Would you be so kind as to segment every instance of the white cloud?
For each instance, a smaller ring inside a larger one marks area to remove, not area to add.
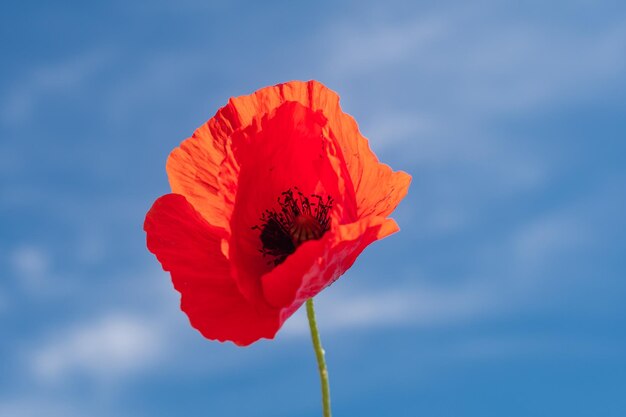
[[[330,54],[328,58],[324,61],[327,65],[326,70],[336,76],[352,76],[360,72],[369,72],[389,65],[398,64],[410,58],[412,54],[418,54],[444,37],[448,31],[448,22],[435,17],[411,20],[402,24],[397,23],[386,25],[368,24],[360,21],[356,23],[350,22],[342,22],[327,30],[332,41],[328,42]]]
[[[474,320],[493,311],[498,307],[494,292],[478,285],[471,287],[433,287],[413,285],[405,288],[395,288],[385,291],[361,292],[350,296],[344,292],[334,292],[330,289],[316,299],[316,308],[319,324],[324,328],[324,332],[334,332],[346,329],[385,327],[425,327],[453,325],[462,322]],[[290,336],[302,336],[308,333],[308,321],[303,307],[285,325],[283,332]]]
[[[518,233],[513,236],[513,250],[518,261],[526,265],[534,265],[545,262],[558,253],[570,249],[575,248],[582,244],[587,240],[586,233],[587,226],[574,216],[563,213],[556,213],[558,214],[543,217],[532,221],[525,225]]]
[[[129,72],[114,85],[109,88],[103,96],[103,111],[108,123],[112,125],[125,122],[129,119],[136,117],[137,109],[158,104],[163,105],[172,100],[172,97],[180,97],[180,93],[185,89],[189,80],[200,80],[215,71],[214,61],[199,59],[195,50],[178,50],[176,51],[168,51],[153,55],[142,61],[137,69]]]
[[[364,74],[375,92],[382,87],[396,95],[383,97],[384,110],[407,113],[407,104],[415,108],[409,109],[411,114],[437,111],[437,119],[453,121],[456,126],[462,121],[491,119],[503,114],[537,111],[539,107],[556,101],[567,102],[574,98],[596,93],[598,89],[622,74],[626,66],[626,31],[623,22],[582,32],[568,27],[555,28],[550,21],[508,21],[500,15],[487,13],[470,7],[459,12],[433,10],[418,17],[407,16],[384,23],[357,13],[344,20],[330,25],[323,41],[329,51],[324,70],[330,79],[349,80]],[[388,107],[398,97],[402,107],[395,109]],[[391,85],[386,77],[394,77]]]
[[[112,53],[107,49],[94,49],[81,54],[74,55],[63,61],[40,67],[30,71],[26,71],[26,75],[22,80],[18,80],[6,96],[0,100],[0,120],[6,124],[21,124],[30,118],[38,103],[43,97],[52,94],[70,94],[78,89],[110,60]]]
[[[45,277],[48,273],[50,268],[50,257],[47,251],[43,248],[32,245],[23,245],[14,249],[9,255],[9,262],[15,274],[18,278],[21,286],[30,292],[36,292],[41,289],[45,282]]]
[[[80,230],[80,233],[75,244],[76,259],[85,265],[95,265],[102,261],[107,256],[107,249],[104,232],[97,227],[90,225],[83,225]]]
[[[51,402],[44,400],[34,399],[31,394],[29,397],[9,400],[0,400],[0,416],[15,417],[72,417],[85,416],[72,406],[58,402]],[[88,414],[93,417],[93,411]]]
[[[427,138],[435,132],[440,132],[442,127],[438,121],[432,116],[424,114],[395,113],[373,116],[365,121],[361,129],[362,133],[367,137],[371,139],[371,146],[377,150],[385,150],[393,147],[399,144],[410,142],[423,142],[424,138]]]
[[[32,372],[42,380],[54,382],[77,375],[84,375],[99,380],[106,380],[131,374],[153,363],[161,353],[161,333],[155,325],[137,316],[126,314],[110,314],[93,321],[60,332],[31,353],[29,360]]]
[[[538,106],[586,95],[612,77],[618,76],[624,68],[626,60],[619,52],[626,48],[626,30],[611,27],[595,33],[572,36],[572,32],[560,33],[548,27],[515,26],[498,28],[499,36],[494,37],[492,31],[482,33],[478,38],[471,40],[467,52],[455,51],[460,54],[459,82],[453,84],[460,100],[485,116],[511,112],[532,111]]]
[[[21,275],[42,275],[48,271],[49,261],[46,251],[34,246],[21,246],[14,250],[11,255],[11,263],[15,271],[16,272]]]

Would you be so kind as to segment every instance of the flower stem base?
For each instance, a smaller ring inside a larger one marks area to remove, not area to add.
[[[307,314],[308,318],[312,341],[317,360],[320,377],[322,397],[323,417],[331,417],[330,397],[330,393],[328,373],[325,361],[325,352],[322,346],[317,326],[314,309],[313,298],[309,298],[306,303]]]

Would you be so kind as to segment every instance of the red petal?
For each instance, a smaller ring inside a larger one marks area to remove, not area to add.
[[[207,338],[222,341],[230,340],[239,345],[247,345],[263,337],[272,339],[279,328],[278,310],[253,306],[241,295],[235,282],[230,275],[230,265],[222,250],[222,242],[225,235],[224,230],[210,225],[187,201],[183,196],[175,194],[167,194],[156,201],[146,216],[144,229],[147,233],[147,245],[149,250],[156,255],[165,270],[170,271],[174,286],[181,294],[181,308],[188,316],[192,326],[198,330]]]
[[[250,128],[234,133],[232,148],[236,162],[229,165],[239,165],[237,196],[231,223],[232,234],[229,257],[234,264],[237,279],[241,289],[248,299],[263,299],[260,277],[273,267],[270,260],[260,254],[261,243],[258,230],[252,230],[253,226],[261,224],[260,218],[265,210],[274,208],[279,209],[277,201],[283,192],[296,188],[307,196],[314,194],[333,197],[335,201],[333,213],[337,222],[353,222],[356,218],[355,213],[354,194],[345,191],[345,181],[341,175],[342,163],[336,156],[335,145],[321,134],[327,119],[294,101],[284,104],[258,122],[254,122]]]
[[[267,301],[275,307],[285,308],[281,313],[281,322],[294,312],[306,300],[318,294],[321,290],[341,276],[354,262],[359,254],[371,243],[387,236],[399,230],[395,221],[381,217],[370,217],[351,224],[339,226],[329,232],[320,240],[306,242],[293,254],[273,270],[262,277],[263,290]]]
[[[219,182],[220,168],[226,152],[224,142],[227,136],[217,128],[219,124],[212,118],[208,123],[196,130],[192,137],[181,143],[180,147],[173,150],[168,159],[166,168],[171,187],[173,192],[184,196],[209,223],[228,230],[228,220],[232,209],[227,203],[226,199],[228,190],[223,188]]]
[[[380,163],[369,147],[368,142],[360,133],[354,119],[341,110],[338,95],[317,81],[293,81],[261,89],[250,95],[233,98],[211,119],[170,154],[167,166],[168,175],[173,192],[184,195],[187,199],[210,223],[229,230],[228,220],[233,208],[235,188],[226,185],[220,180],[220,176],[231,176],[232,172],[223,173],[223,162],[229,151],[229,137],[237,130],[246,128],[265,115],[271,113],[286,102],[293,101],[322,114],[327,119],[326,136],[334,141],[339,151],[338,158],[345,162],[352,184],[346,184],[346,189],[356,193],[357,215],[362,218],[369,215],[388,216],[406,195],[411,177],[402,171],[394,172],[386,165]],[[229,184],[236,184],[236,179],[230,178]]]
[[[407,193],[411,177],[402,171],[395,172],[387,165],[380,163],[370,148],[367,139],[360,134],[356,121],[352,117],[342,111],[337,94],[320,83],[312,80],[307,82],[295,81],[264,88],[251,95],[232,99],[227,107],[237,114],[240,125],[247,126],[256,116],[270,111],[285,101],[295,101],[315,111],[320,111],[328,120],[328,126],[337,145],[341,150],[355,189],[359,218],[372,215],[379,216],[388,216],[395,208]]]

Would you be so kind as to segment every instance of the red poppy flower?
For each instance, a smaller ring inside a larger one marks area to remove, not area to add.
[[[167,172],[173,193],[159,197],[146,216],[147,246],[171,275],[174,286],[181,294],[181,309],[187,314],[192,325],[207,338],[247,345],[261,338],[273,338],[280,327],[303,303],[334,281],[348,269],[367,245],[399,230],[394,220],[387,218],[407,192],[411,177],[403,172],[394,172],[376,159],[353,118],[342,112],[337,94],[315,81],[295,81],[261,89],[252,95],[234,98],[169,155]]]

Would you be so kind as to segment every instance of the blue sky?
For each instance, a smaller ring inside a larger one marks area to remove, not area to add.
[[[623,2],[379,2],[182,2],[21,2],[1,5],[0,128],[0,416],[24,417],[125,416],[320,416],[316,367],[302,310],[289,320],[275,341],[262,341],[246,349],[205,340],[189,326],[167,276],[146,249],[142,221],[154,199],[169,191],[164,168],[168,153],[231,97],[291,79],[318,79],[340,94],[344,110],[354,116],[381,160],[414,176],[409,195],[394,214],[403,231],[368,248],[346,275],[317,298],[319,323],[329,362],[335,416],[622,416],[626,414],[626,256],[626,116],[626,7]]]

